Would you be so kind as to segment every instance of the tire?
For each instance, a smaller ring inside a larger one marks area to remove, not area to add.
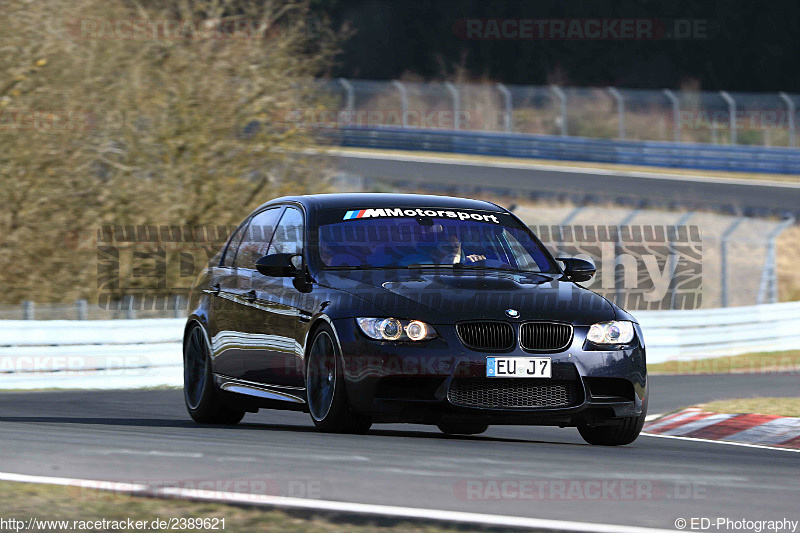
[[[450,423],[446,422],[437,424],[437,427],[444,433],[450,435],[473,435],[480,434],[486,431],[490,427],[486,424],[472,423]]]
[[[630,444],[635,441],[639,435],[645,422],[645,413],[637,417],[628,417],[623,419],[622,423],[610,426],[606,426],[590,427],[584,424],[578,426],[579,433],[588,444],[596,445],[613,446]]]
[[[184,341],[184,398],[188,412],[194,421],[203,424],[223,424],[230,425],[237,424],[244,416],[245,412],[229,408],[220,401],[213,379],[213,375],[206,336],[202,326],[196,325],[189,332]]]
[[[579,424],[578,429],[580,434],[587,443],[594,445],[614,446],[630,444],[637,439],[644,425],[648,409],[649,393],[649,388],[647,388],[642,404],[642,411],[640,415],[635,417],[625,417],[620,424],[612,426],[606,426],[590,427],[584,424]]]
[[[307,354],[306,389],[310,415],[318,431],[328,433],[353,433],[362,434],[367,432],[372,424],[371,418],[352,411],[347,398],[342,365],[342,358],[333,331],[327,324],[323,324],[315,332]]]

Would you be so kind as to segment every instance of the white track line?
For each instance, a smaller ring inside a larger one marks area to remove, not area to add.
[[[485,161],[467,158],[430,156],[359,151],[355,150],[328,150],[324,153],[335,156],[367,159],[455,165],[498,168],[527,169],[561,172],[643,178],[721,184],[728,184],[795,189],[800,188],[800,183],[758,179],[732,178],[717,177],[698,175],[689,175],[627,170],[554,165],[539,163],[516,162],[508,161]],[[315,154],[320,152],[314,149]]]
[[[643,432],[639,435],[643,436],[691,441],[743,447],[752,448],[765,449],[788,452],[800,453],[800,449],[788,448],[764,445],[751,444],[747,443],[706,439],[700,438],[679,436],[675,435],[655,434]]]
[[[275,496],[175,488],[150,489],[145,486],[94,480],[35,476],[0,472],[0,480],[17,482],[50,484],[129,493],[144,493],[148,496],[165,497],[239,504],[260,505],[272,507],[316,510],[321,511],[375,515],[397,518],[479,524],[483,525],[592,533],[674,533],[674,530],[629,526],[519,517],[417,508],[355,503]]]
[[[145,485],[94,480],[89,480],[70,478],[39,476],[0,472],[0,481],[8,481],[26,483],[32,483],[79,487],[88,489],[109,490],[122,493],[135,493],[147,491],[149,487]]]

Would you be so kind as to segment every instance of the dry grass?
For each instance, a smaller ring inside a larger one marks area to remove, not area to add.
[[[788,228],[782,232],[777,241],[777,255],[779,298],[780,301],[796,301],[800,300],[800,269],[797,268],[800,263],[800,225],[795,225]]]
[[[40,528],[40,530],[65,531],[82,531],[73,526],[73,521],[125,521],[129,518],[136,521],[168,520],[172,518],[193,518],[224,519],[224,530],[219,522],[217,530],[228,532],[244,532],[259,531],[339,533],[405,532],[431,533],[466,530],[457,526],[442,526],[435,524],[402,522],[377,518],[337,517],[326,517],[316,516],[310,511],[287,512],[262,508],[234,506],[215,503],[149,499],[108,492],[89,491],[71,487],[4,482],[0,482],[0,492],[3,496],[4,519],[26,520],[32,517],[47,520],[70,521],[67,528]],[[202,531],[207,529],[178,529],[172,531]],[[150,532],[158,529],[144,528]]]
[[[718,413],[749,414],[753,413],[758,414],[794,417],[800,417],[800,398],[763,397],[759,398],[737,399],[717,401],[701,405],[700,407],[705,410]]]
[[[743,354],[744,355],[703,359],[691,361],[671,361],[648,365],[648,373],[652,375],[675,374],[687,375],[702,374],[757,373],[767,373],[771,374],[784,372],[800,374],[800,350],[792,351]]]

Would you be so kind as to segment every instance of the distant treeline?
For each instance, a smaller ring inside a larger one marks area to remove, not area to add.
[[[800,2],[789,0],[755,2],[748,0],[599,0],[456,0],[434,1],[362,0],[312,0],[312,7],[320,18],[329,17],[336,27],[347,23],[355,32],[345,45],[332,75],[368,79],[391,79],[411,74],[426,78],[463,76],[517,84],[542,84],[551,82],[597,86],[612,85],[639,88],[674,88],[698,84],[704,90],[800,92],[800,71],[795,60],[800,49]],[[633,33],[625,33],[629,24]]]

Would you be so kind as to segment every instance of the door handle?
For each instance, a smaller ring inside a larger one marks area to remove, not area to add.
[[[246,293],[245,298],[248,302],[252,302],[251,303],[255,301],[257,297],[256,291],[254,290],[250,290],[250,291]]]

